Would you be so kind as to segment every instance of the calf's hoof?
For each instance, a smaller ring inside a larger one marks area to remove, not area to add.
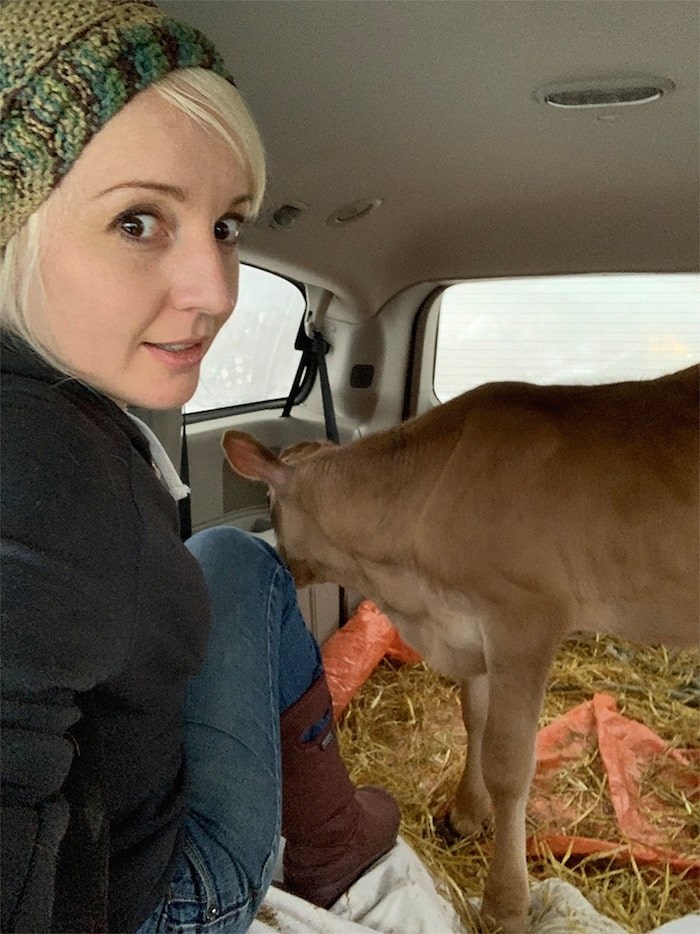
[[[477,809],[473,808],[464,813],[453,805],[448,811],[444,820],[456,837],[482,836],[490,833],[492,826],[492,817],[490,806],[481,807]]]
[[[460,841],[462,836],[453,826],[451,822],[449,813],[445,813],[444,815],[435,817],[434,824],[436,834],[449,846],[453,845]]]
[[[514,892],[504,892],[497,898],[489,894],[487,889],[482,902],[481,911],[483,930],[489,934],[526,934],[528,927],[529,899],[529,891],[525,896],[524,901],[521,895]]]
[[[528,930],[528,915],[511,915],[499,917],[487,909],[482,909],[481,914],[481,928],[482,934],[525,934]]]

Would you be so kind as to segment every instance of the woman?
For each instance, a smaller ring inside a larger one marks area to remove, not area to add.
[[[393,846],[400,821],[394,800],[380,788],[354,788],[339,756],[318,647],[301,620],[290,576],[272,548],[230,527],[208,530],[180,543],[175,500],[184,492],[162,447],[128,411],[130,404],[156,409],[182,406],[196,389],[201,360],[237,302],[239,234],[259,207],[264,187],[264,159],[257,131],[222,62],[206,38],[146,3],[129,0],[5,0],[0,9],[0,197],[0,325],[2,330],[3,584],[3,810],[2,929],[9,931],[245,931],[269,887],[282,832],[286,887],[316,904],[329,907],[365,869]]]

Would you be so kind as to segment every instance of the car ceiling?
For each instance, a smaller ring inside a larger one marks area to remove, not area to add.
[[[688,0],[257,0],[161,0],[160,5],[213,37],[260,125],[269,160],[269,185],[260,219],[247,234],[244,258],[330,289],[338,296],[350,321],[374,315],[391,296],[418,282],[467,278],[584,272],[697,270],[699,261],[699,93],[700,3]],[[565,111],[538,102],[535,92],[544,86],[630,76],[650,76],[673,81],[676,90],[656,101],[636,106]],[[349,202],[383,198],[379,209],[345,226],[328,225],[329,215]],[[289,203],[309,206],[288,229],[271,227],[273,212]]]

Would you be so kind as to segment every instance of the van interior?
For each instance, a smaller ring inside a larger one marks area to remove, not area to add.
[[[220,438],[228,428],[244,429],[275,449],[300,441],[327,437],[318,360],[308,349],[310,335],[321,334],[335,420],[341,442],[383,429],[490,379],[525,379],[535,382],[601,382],[660,375],[700,359],[698,309],[700,206],[699,3],[680,0],[294,0],[163,1],[163,8],[214,37],[258,123],[267,153],[269,182],[261,213],[245,232],[241,248],[241,300],[202,374],[202,392],[184,409],[193,530],[228,522],[268,535],[266,489],[237,477],[224,461]],[[301,595],[306,616],[321,641],[336,629],[348,611],[326,585]],[[140,412],[180,464],[183,412]],[[289,415],[281,417],[299,365],[301,377]]]
[[[700,4],[695,0],[159,0],[160,6],[214,38],[260,128],[267,156],[268,184],[260,214],[245,228],[240,248],[241,276],[239,302],[202,366],[199,389],[183,411],[137,411],[159,437],[191,488],[190,515],[192,530],[230,523],[273,540],[266,488],[236,475],[225,460],[220,441],[229,428],[248,432],[276,451],[298,442],[333,437],[344,443],[398,424],[485,382],[507,380],[557,384],[587,384],[651,378],[686,368],[700,359]],[[299,590],[300,604],[310,627],[323,644],[344,624],[364,595],[326,584]]]

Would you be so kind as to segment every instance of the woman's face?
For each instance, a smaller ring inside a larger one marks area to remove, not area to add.
[[[94,137],[46,204],[46,224],[42,227],[40,263],[43,294],[29,295],[28,318],[33,334],[73,372],[117,402],[157,409],[182,406],[196,390],[201,360],[236,303],[238,287],[237,235],[250,207],[252,191],[244,169],[221,137],[204,129],[149,88],[137,96]]]

